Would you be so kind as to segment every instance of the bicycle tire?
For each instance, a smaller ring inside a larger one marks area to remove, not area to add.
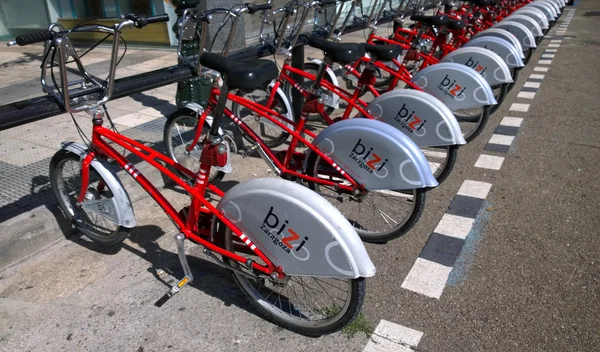
[[[328,324],[311,327],[306,324],[300,324],[301,319],[284,319],[274,304],[268,304],[267,298],[261,298],[257,289],[252,284],[250,278],[242,274],[232,271],[234,280],[242,292],[244,292],[246,299],[253,308],[262,316],[267,320],[285,329],[310,337],[317,337],[337,332],[355,320],[362,308],[366,292],[366,280],[362,277],[347,280],[349,287],[349,301],[344,310],[336,313],[336,316],[340,316],[338,319]],[[224,228],[221,232],[224,243],[226,249],[233,251],[233,243],[236,238],[232,231],[219,222],[219,227]],[[244,270],[244,268],[237,263],[224,256],[223,257],[224,262],[234,267]],[[312,278],[309,276],[302,276],[303,279]]]
[[[492,114],[498,110],[504,101],[508,93],[509,89],[509,83],[504,83],[500,85],[500,94],[496,97],[497,104],[491,107],[490,114]]]
[[[181,164],[196,174],[199,170],[199,159],[196,167],[191,168],[190,164],[184,165],[183,160],[178,160],[172,143],[174,137],[170,135],[173,127],[180,119],[188,119],[192,123],[196,123],[195,129],[197,128],[198,118],[195,112],[189,109],[180,109],[168,116],[163,129],[163,140],[167,154],[172,160]],[[224,172],[215,169],[216,173],[211,171],[211,175],[209,175],[208,182],[214,184],[220,182],[223,178],[225,174]],[[193,180],[186,174],[173,167],[176,174],[177,174],[184,179],[191,181]],[[195,137],[191,134],[190,141],[183,141],[183,136],[180,134],[179,138],[186,144],[185,142],[189,142]],[[208,130],[210,127],[206,121],[203,127]],[[199,143],[202,143],[204,137],[200,136]]]
[[[59,176],[62,175],[61,169],[67,161],[72,161],[81,166],[81,156],[67,150],[61,149],[53,155],[50,163],[49,172],[50,183],[54,194],[58,202],[60,208],[66,218],[71,221],[74,227],[94,242],[106,247],[117,245],[127,238],[130,232],[130,229],[116,224],[115,230],[111,231],[109,236],[102,236],[92,231],[96,227],[102,229],[104,228],[90,222],[86,222],[86,217],[89,221],[89,216],[83,216],[76,213],[76,207],[67,200],[70,198],[68,192],[64,193],[64,185],[59,184]],[[92,184],[96,177],[103,181],[102,177],[96,172],[92,165],[89,165],[90,171],[89,184]],[[101,195],[110,196],[115,194],[108,183],[104,182],[104,188],[108,188],[109,192],[103,191]],[[78,190],[81,184],[80,181],[73,189],[75,195],[79,194]]]
[[[400,237],[405,234],[416,225],[422,214],[425,206],[426,194],[426,190],[421,188],[419,189],[406,190],[394,192],[405,193],[412,192],[414,197],[412,201],[413,205],[410,214],[406,217],[402,223],[388,231],[366,231],[356,226],[357,224],[349,219],[362,241],[372,243],[383,244]],[[311,151],[307,159],[306,175],[317,178],[316,166],[319,159],[319,155]],[[321,194],[319,187],[315,182],[308,182],[309,189]]]
[[[477,125],[474,130],[469,133],[464,135],[464,139],[469,143],[475,139],[483,130],[486,126],[489,119],[491,109],[489,105],[485,105],[482,112],[477,120]],[[459,122],[461,121],[472,122],[476,121],[474,119],[472,120],[463,118],[455,114],[455,116]]]
[[[281,145],[287,141],[289,134],[284,130],[277,127],[279,134],[268,140],[264,139],[261,131],[256,131],[247,124],[263,141],[268,148],[275,148]],[[274,100],[275,104],[284,108],[279,113],[286,115],[287,111],[285,100],[291,103],[290,99],[283,92],[277,91]],[[241,105],[234,102],[233,101],[231,110],[233,114],[241,120],[245,122],[243,117],[240,116]],[[244,139],[252,144],[256,143],[238,124],[234,124]],[[245,94],[251,94],[251,93],[239,91],[235,94],[240,97],[244,97]],[[269,96],[271,93],[271,87],[266,89],[258,89],[264,92]]]
[[[447,150],[446,162],[443,167],[433,173],[439,185],[441,185],[449,176],[455,165],[457,159],[459,146],[457,145],[450,145],[444,146]]]
[[[513,89],[517,82],[519,76],[520,68],[513,68],[512,70],[511,68],[511,73],[513,81],[513,82],[509,84],[508,88],[508,92],[509,92]]]

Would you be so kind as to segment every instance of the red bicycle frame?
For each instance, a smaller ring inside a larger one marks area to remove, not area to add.
[[[220,196],[225,195],[219,188],[206,182],[212,164],[201,161],[201,170],[196,174],[159,152],[140,143],[108,129],[99,124],[94,123],[92,135],[92,149],[85,157],[81,169],[82,185],[78,200],[82,202],[88,189],[89,171],[89,166],[95,155],[114,160],[157,202],[186,238],[213,251],[245,265],[248,260],[213,243],[208,230],[201,230],[198,226],[200,216],[212,214],[229,227],[242,242],[248,244],[242,247],[255,255],[268,264],[262,265],[252,261],[252,267],[258,271],[268,275],[276,272],[280,277],[284,276],[282,269],[277,267],[245,236],[241,230],[230,221],[203,196],[207,189]],[[127,160],[127,158],[117,151],[104,139],[115,143],[151,165],[186,190],[192,199],[186,219],[177,212],[173,206],[147,178]],[[161,164],[161,162],[175,168],[195,180],[193,186],[191,186]],[[208,142],[204,144],[203,155],[212,147]]]

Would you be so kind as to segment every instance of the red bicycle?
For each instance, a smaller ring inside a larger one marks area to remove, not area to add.
[[[355,319],[361,308],[365,294],[365,278],[375,275],[375,269],[361,241],[348,221],[327,201],[305,187],[282,179],[256,179],[237,185],[226,193],[206,181],[211,167],[224,165],[227,161],[226,147],[218,130],[220,115],[215,115],[215,123],[203,141],[199,170],[190,171],[165,155],[102,125],[106,115],[104,104],[111,98],[122,30],[128,27],[142,28],[148,23],[168,21],[167,15],[146,18],[127,13],[125,20],[111,27],[87,23],[65,31],[59,24],[52,24],[50,30],[18,37],[15,44],[24,45],[45,41],[42,80],[45,91],[54,96],[68,112],[88,111],[92,116],[92,135],[86,144],[65,142],[50,162],[50,181],[63,214],[86,236],[101,245],[115,245],[124,240],[136,223],[131,202],[121,182],[111,169],[110,164],[123,169],[157,202],[180,231],[176,236],[178,254],[185,276],[155,303],[159,307],[194,279],[184,251],[184,239],[189,240],[204,247],[204,253],[218,264],[232,271],[236,281],[254,308],[267,319],[290,330],[311,336],[317,336],[338,331]],[[107,81],[99,81],[88,75],[68,38],[68,33],[101,32],[113,36],[113,51]],[[190,205],[177,211],[148,178],[117,150],[117,145],[155,168],[186,191],[191,199]],[[49,67],[52,77],[52,82],[56,82],[53,69],[58,60],[62,85],[48,86],[45,74]],[[82,81],[67,81],[67,56],[73,56],[74,67],[70,67],[70,73],[78,71]],[[215,206],[204,197],[208,190],[222,199]],[[193,180],[192,185],[176,175],[171,169],[175,169]],[[79,123],[73,118],[80,132]]]

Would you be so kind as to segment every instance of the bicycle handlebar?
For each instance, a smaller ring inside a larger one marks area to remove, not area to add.
[[[17,45],[22,46],[44,41],[49,40],[53,40],[57,32],[48,31],[47,29],[43,31],[22,35],[17,36],[15,41]]]
[[[248,11],[249,14],[253,14],[259,11],[268,10],[272,9],[272,5],[270,4],[266,4],[258,5],[250,3],[246,3],[245,6],[247,7]]]

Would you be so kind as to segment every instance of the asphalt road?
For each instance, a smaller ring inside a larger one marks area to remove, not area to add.
[[[367,296],[364,308],[366,318],[374,328],[382,319],[423,332],[417,351],[593,351],[599,344],[599,221],[600,125],[598,118],[600,81],[600,35],[597,31],[598,17],[583,16],[588,11],[600,11],[600,3],[582,0],[557,51],[533,100],[518,99],[517,94],[533,70],[551,39],[544,40],[502,107],[493,115],[483,135],[461,149],[455,171],[441,187],[429,192],[424,216],[410,233],[385,245],[366,245],[378,274],[367,282]],[[197,246],[187,253],[197,281],[158,310],[152,303],[168,290],[154,273],[160,268],[181,275],[172,238],[175,232],[168,219],[153,202],[140,196],[135,203],[139,225],[122,247],[108,252],[73,235],[27,260],[0,273],[0,350],[7,351],[192,351],[362,351],[369,338],[360,332],[352,336],[344,332],[316,339],[302,337],[266,322],[251,309],[227,272],[205,258]],[[493,184],[440,299],[431,298],[400,287],[406,276],[465,179]],[[473,167],[504,116],[524,118],[509,153],[499,154],[505,158],[500,171]],[[235,172],[224,180],[231,183],[268,174],[267,167],[255,158],[234,159]],[[508,111],[513,102],[531,104],[527,113]],[[167,187],[177,206],[185,204],[186,197]]]

